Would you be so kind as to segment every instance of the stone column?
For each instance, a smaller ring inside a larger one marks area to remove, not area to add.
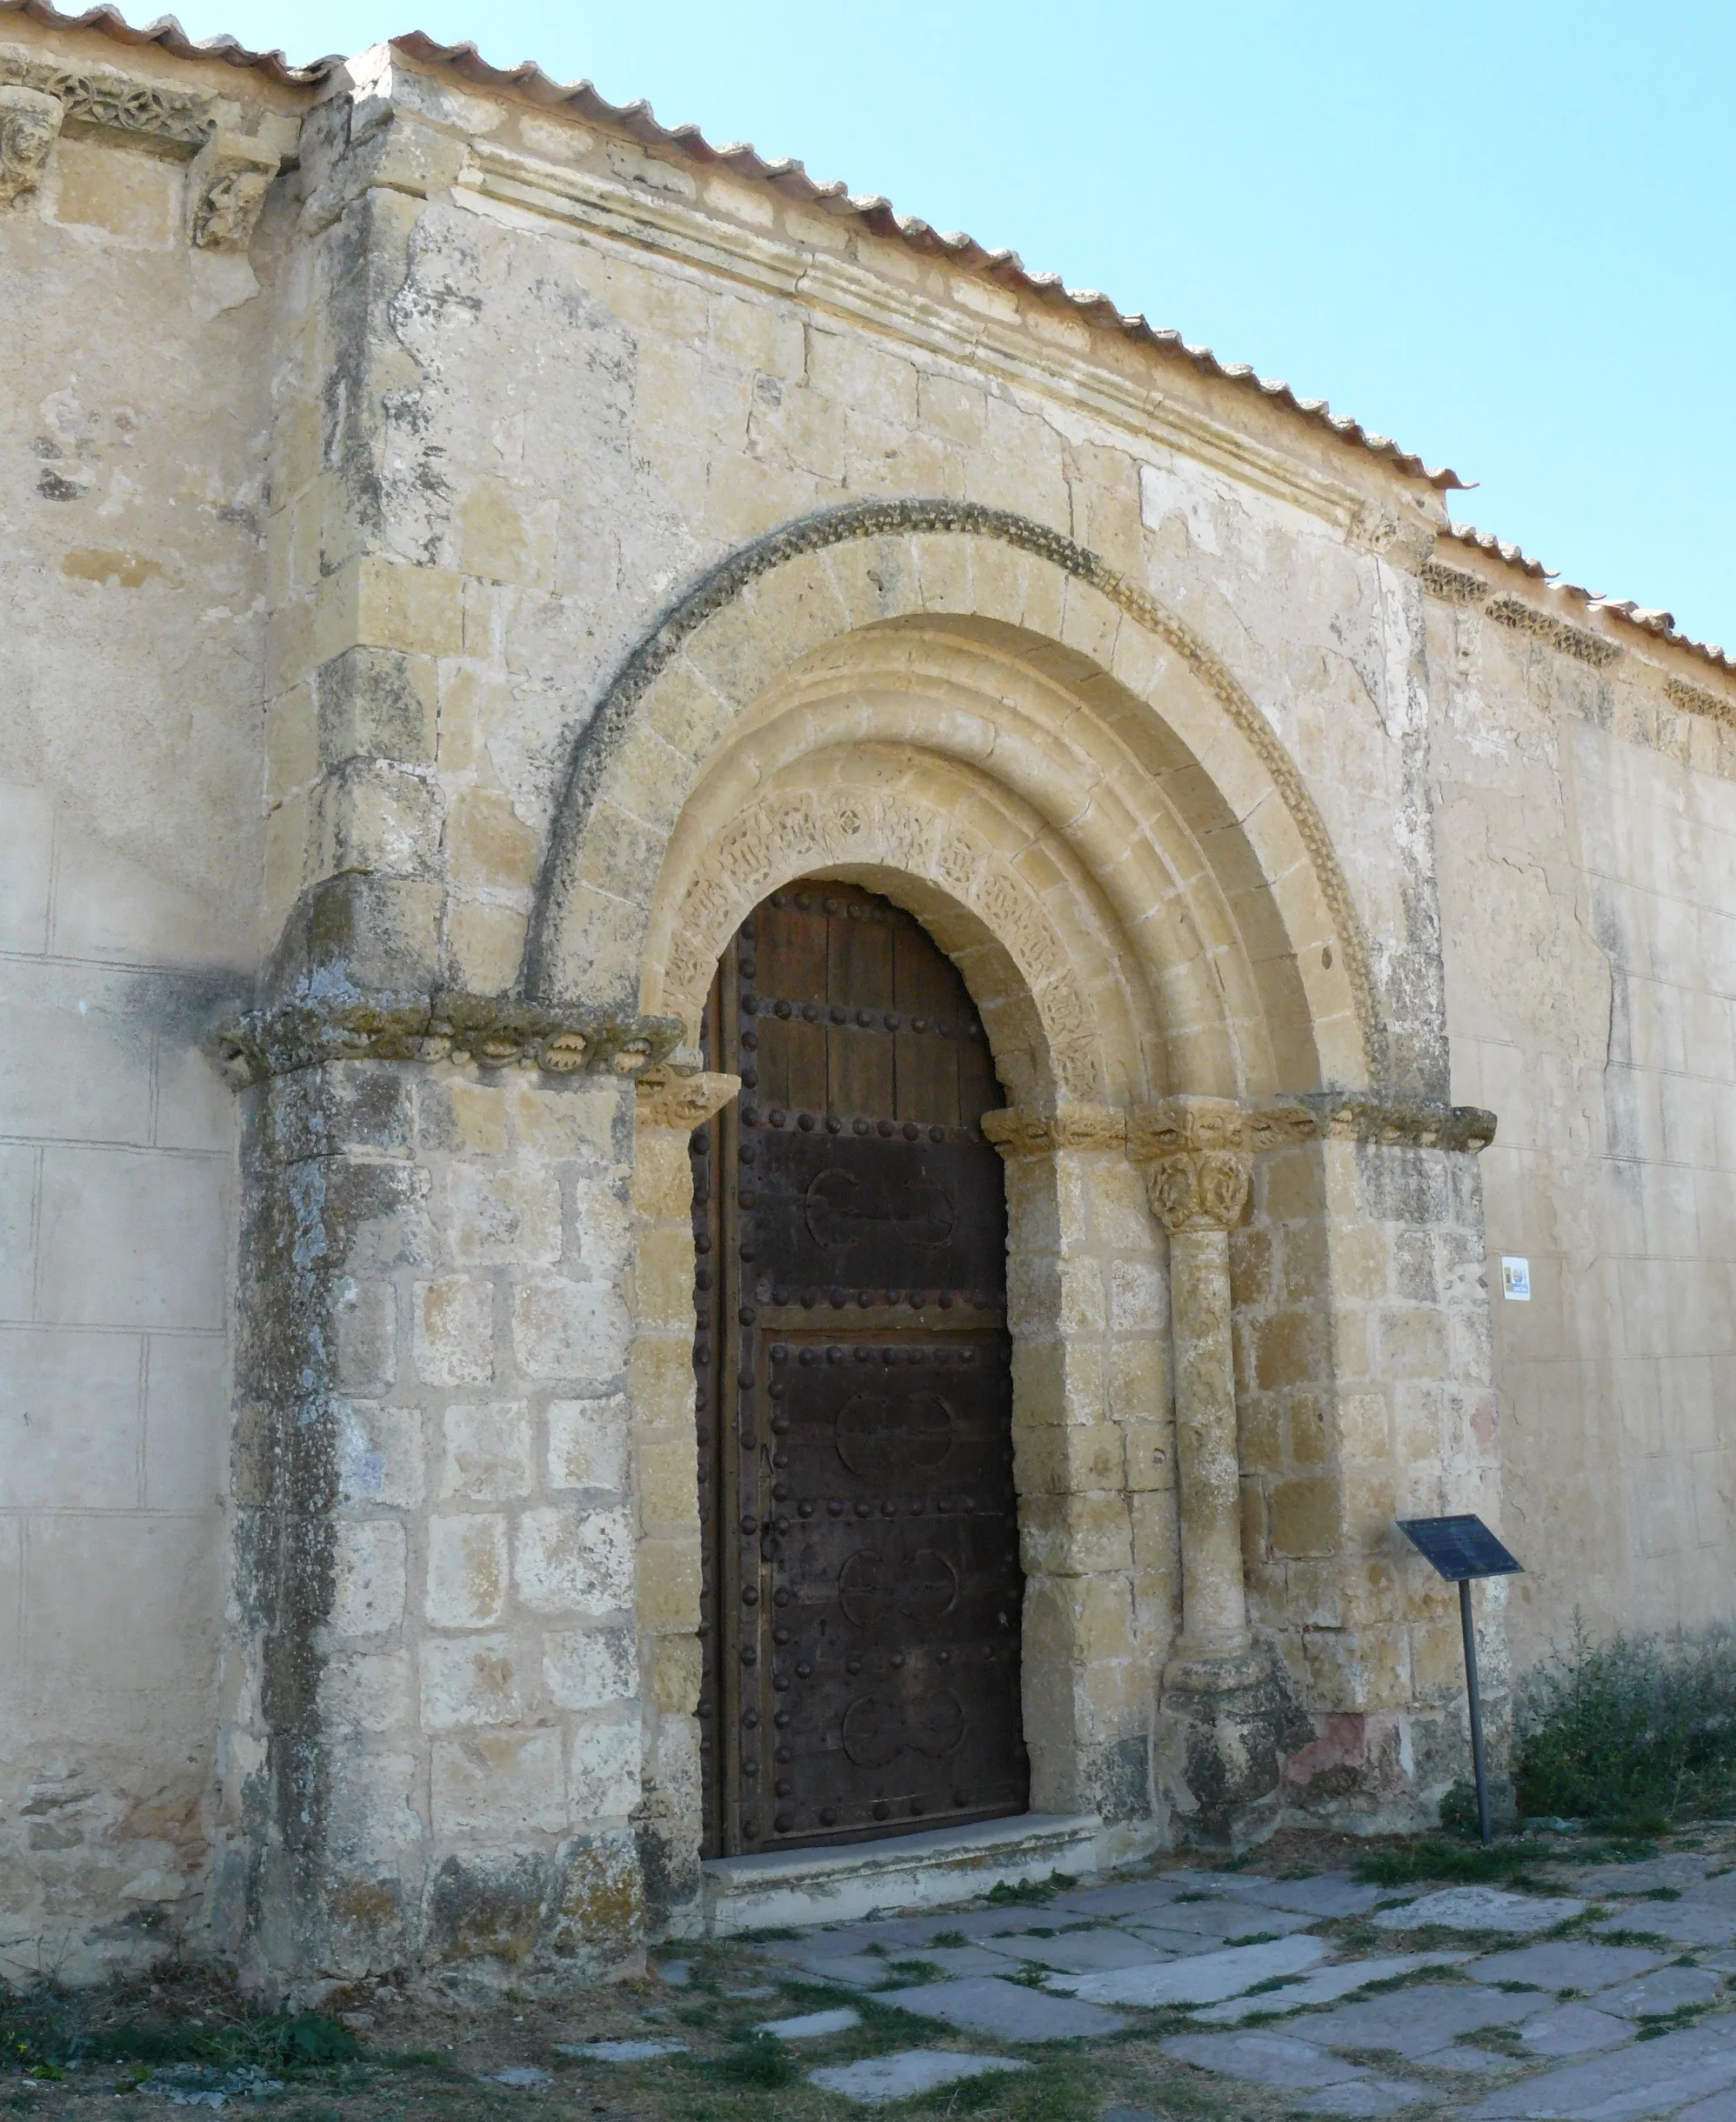
[[[1274,1661],[1250,1638],[1245,1587],[1228,1232],[1244,1213],[1250,1185],[1248,1114],[1235,1100],[1180,1095],[1129,1116],[1128,1154],[1145,1168],[1152,1208],[1168,1234],[1183,1631],[1163,1676],[1158,1777],[1181,1832],[1202,1841],[1245,1846],[1275,1819],[1281,1740],[1292,1719]]]

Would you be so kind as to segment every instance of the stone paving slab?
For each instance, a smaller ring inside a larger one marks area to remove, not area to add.
[[[1541,2012],[1525,2025],[1520,2036],[1527,2049],[1539,2057],[1565,2058],[1614,2046],[1633,2038],[1633,2029],[1623,2019],[1590,2004],[1575,2001]]]
[[[876,1989],[896,1979],[885,1959],[866,1953],[833,1958],[816,1953],[812,1958],[794,1963],[802,1979],[865,1989]]]
[[[1273,1977],[1305,1972],[1326,1959],[1329,1948],[1318,1938],[1305,1935],[1278,1939],[1259,1945],[1232,1948],[1145,1967],[1079,1975],[1056,1973],[1045,1978],[1044,1989],[1065,1992],[1092,2002],[1145,2005],[1214,2004],[1244,1992],[1256,1983]]]
[[[671,2039],[616,2039],[579,2044],[553,2043],[555,2052],[566,2056],[623,2064],[636,2063],[685,2052],[686,2043]]]
[[[1131,1917],[1122,1919],[1122,1927],[1138,1932],[1149,1929],[1168,1935],[1175,1933],[1221,1941],[1257,1933],[1281,1936],[1306,1929],[1310,1917],[1221,1897],[1206,1902],[1178,1902],[1155,1912],[1149,1923]]]
[[[1321,2048],[1288,2035],[1261,2032],[1189,2034],[1172,2037],[1160,2043],[1165,2054],[1216,2073],[1290,2091],[1310,2091],[1364,2076],[1360,2067],[1325,2053]]]
[[[985,1959],[998,1960],[1001,1972],[1008,1958],[1058,1971],[1081,1972],[1156,1964],[1172,1958],[1137,1937],[1115,1930],[1105,1929],[1045,1938],[1017,1933],[993,1940],[991,1945],[980,1949]]]
[[[1412,2060],[1428,2068],[1462,2074],[1486,2074],[1510,2070],[1514,2067],[1513,2059],[1467,2044],[1456,2044],[1451,2047],[1432,2052]]]
[[[1736,2091],[1719,2093],[1679,2112],[1675,2122],[1736,2122]]]
[[[1112,1920],[1127,1916],[1136,1916],[1165,1907],[1191,1889],[1166,1878],[1067,1892],[1056,1897],[1045,1912]]]
[[[1586,1940],[1550,1940],[1479,1958],[1468,1969],[1474,1979],[1486,1983],[1525,1982],[1552,1992],[1569,1987],[1590,1991],[1633,1979],[1660,1965],[1667,1956],[1667,1949],[1615,1946]]]
[[[838,2007],[761,2023],[753,2031],[786,2040],[794,2040],[820,2038],[854,2028],[861,2024],[861,2014],[851,2007]]]
[[[1548,2007],[1552,1999],[1539,1992],[1512,1994],[1468,1984],[1432,1984],[1416,1986],[1344,2006],[1309,2023],[1309,2039],[1326,2046],[1394,2052],[1415,2060],[1454,2044],[1459,2036],[1499,2025],[1515,2025]]]
[[[1736,2088],[1736,2019],[1719,2019],[1525,2079],[1493,2091],[1466,2112],[1466,2122],[1643,2122],[1646,2118],[1669,2113],[1690,2101]]]
[[[1593,1926],[1598,1932],[1628,1931],[1658,1934],[1682,1945],[1726,1948],[1736,1943],[1736,1912],[1695,1903],[1686,1898],[1673,1903],[1646,1901],[1632,1904],[1624,1912]]]
[[[1521,1936],[1539,1932],[1582,1913],[1589,1904],[1579,1898],[1526,1896],[1488,1886],[1471,1885],[1447,1888],[1426,1894],[1403,1907],[1388,1908],[1372,1916],[1376,1928],[1390,1931],[1435,1926],[1462,1930],[1499,1931]]]
[[[1575,1889],[1596,1899],[1609,1895],[1643,1895],[1660,1889],[1680,1891],[1694,1887],[1723,1860],[1684,1852],[1632,1864],[1607,1863],[1567,1869],[1564,1875]]]
[[[1431,1967],[1462,1964],[1469,1956],[1464,1953],[1434,1953],[1382,1956],[1327,1966],[1300,1977],[1275,1991],[1260,1990],[1199,2010],[1195,2017],[1201,2025],[1230,2025],[1261,2012],[1286,2012],[1339,1999],[1369,1984]]]
[[[1719,1994],[1721,1985],[1718,1973],[1713,1970],[1670,1966],[1599,1993],[1594,2000],[1600,2010],[1627,2019],[1667,2015],[1684,2006],[1710,2004]]]
[[[906,2051],[841,2065],[824,2067],[807,2073],[811,2082],[864,2105],[884,2105],[992,2072],[1024,2071],[1032,2066],[1020,2059],[941,2051]]]
[[[879,2001],[978,2034],[1019,2042],[1049,2041],[1106,2034],[1121,2030],[1127,2021],[1096,2004],[1054,1995],[1006,1980],[978,1977],[884,1992]]]
[[[1265,1908],[1292,1912],[1312,1919],[1332,1919],[1366,1913],[1384,1898],[1391,1898],[1390,1891],[1357,1882],[1347,1872],[1336,1872],[1299,1880],[1240,1884],[1234,1898]]]
[[[1293,2112],[1354,2118],[1385,2118],[1432,2098],[1430,2090],[1420,2083],[1369,2076],[1293,2098],[1289,2104]]]
[[[913,1962],[936,1969],[945,1977],[955,1978],[980,1974],[1004,1975],[1008,1972],[1008,1955],[983,1945],[972,1945],[955,1947],[925,1946],[911,1948],[893,1956],[894,1964],[887,1966],[888,1978],[897,1976],[900,1969]]]

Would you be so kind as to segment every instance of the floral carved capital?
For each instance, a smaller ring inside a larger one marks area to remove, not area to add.
[[[7,205],[37,190],[47,157],[61,129],[65,107],[58,98],[25,85],[0,85],[0,206]]]
[[[1247,1202],[1251,1171],[1249,1118],[1246,1109],[1233,1100],[1185,1096],[1137,1109],[1127,1117],[1127,1145],[1129,1157],[1145,1167],[1152,1210],[1170,1232],[1229,1229],[1239,1220]]]

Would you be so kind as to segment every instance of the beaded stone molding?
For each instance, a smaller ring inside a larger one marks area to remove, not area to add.
[[[558,1075],[609,1074],[632,1078],[670,1060],[681,1037],[681,1025],[669,1018],[613,1018],[576,1009],[529,1004],[509,999],[443,992],[424,998],[360,999],[327,1004],[293,1004],[246,1013],[220,1027],[212,1043],[218,1064],[233,1086],[240,1090],[275,1075],[339,1061],[473,1062],[485,1067],[536,1069]]]

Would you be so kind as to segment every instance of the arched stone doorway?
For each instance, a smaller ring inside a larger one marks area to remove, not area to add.
[[[801,878],[768,897],[724,950],[704,1011],[706,1067],[739,1076],[742,1093],[691,1136],[704,1670],[699,1709],[706,1855],[865,1839],[1024,1812],[1031,1784],[1020,1716],[1021,1575],[1005,1309],[1005,1201],[1000,1158],[980,1124],[1003,1100],[982,1022],[958,971],[914,918],[875,892],[835,879]]]

